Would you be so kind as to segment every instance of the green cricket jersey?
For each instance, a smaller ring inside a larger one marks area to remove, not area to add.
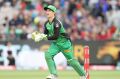
[[[45,28],[44,33],[48,35],[47,39],[48,37],[48,40],[53,40],[53,42],[60,43],[65,42],[63,41],[69,40],[66,38],[70,38],[69,37],[64,28],[61,22],[56,18],[55,17],[51,23],[48,21],[47,20],[44,26]]]

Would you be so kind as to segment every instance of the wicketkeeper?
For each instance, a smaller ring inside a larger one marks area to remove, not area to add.
[[[44,7],[45,12],[48,18],[48,21],[45,22],[44,27],[44,33],[41,33],[36,31],[32,33],[32,39],[37,42],[38,42],[42,40],[52,40],[52,42],[48,50],[47,52],[46,50],[45,57],[50,73],[50,75],[45,78],[48,79],[57,79],[57,74],[58,76],[55,63],[53,57],[54,59],[54,56],[58,54],[60,52],[62,52],[65,57],[66,57],[68,64],[72,66],[77,73],[79,74],[80,78],[81,79],[85,79],[85,74],[84,70],[77,60],[74,57],[73,53],[73,49],[72,44],[68,35],[65,30],[61,21],[57,19],[55,15],[56,13],[56,7],[52,5],[48,5],[47,7]]]

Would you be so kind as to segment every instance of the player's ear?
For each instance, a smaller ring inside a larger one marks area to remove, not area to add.
[[[54,11],[54,16],[56,16],[56,13]]]

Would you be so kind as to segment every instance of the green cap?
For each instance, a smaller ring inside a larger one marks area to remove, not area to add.
[[[49,6],[44,7],[44,10],[50,9],[51,11],[56,12],[56,10],[57,10],[55,6],[51,5],[47,5]]]

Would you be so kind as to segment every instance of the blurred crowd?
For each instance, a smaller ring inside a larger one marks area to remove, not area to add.
[[[57,8],[56,16],[62,21],[65,28],[68,34],[70,34],[70,36],[73,41],[81,39],[86,40],[106,40],[111,39],[115,36],[120,36],[120,0],[0,0],[0,40],[26,40],[30,38],[30,35],[33,31],[38,30],[42,32],[43,32],[44,28],[44,23],[47,19],[44,12],[43,7],[47,5],[48,4],[52,4],[56,6]],[[35,23],[38,21],[39,21],[39,23]]]

